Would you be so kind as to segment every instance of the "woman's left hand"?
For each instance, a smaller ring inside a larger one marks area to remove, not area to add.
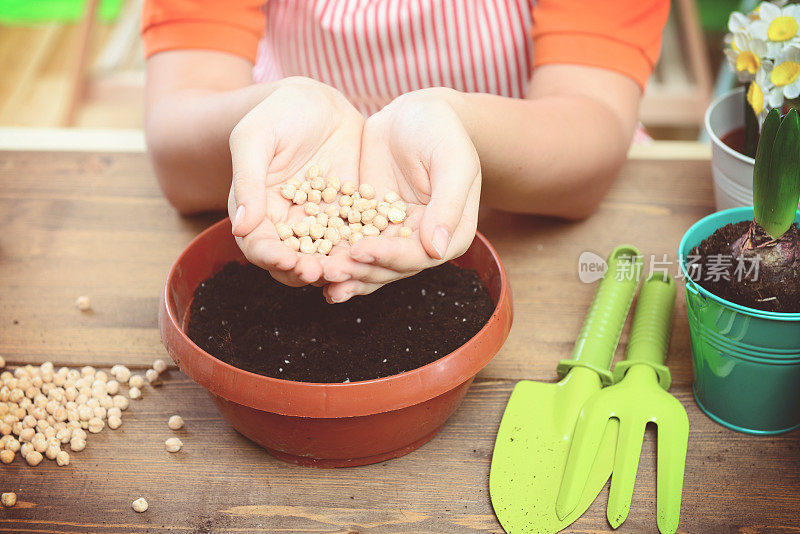
[[[407,205],[407,219],[401,224],[392,224],[380,235],[362,239],[352,246],[349,254],[329,258],[324,269],[324,279],[331,282],[324,290],[328,302],[342,302],[356,295],[368,294],[390,282],[410,276],[463,254],[471,244],[476,231],[481,185],[481,170],[478,154],[465,128],[454,110],[440,95],[440,89],[431,89],[406,94],[396,99],[379,112],[368,118],[364,126],[359,173],[361,183],[374,185],[379,201],[390,191],[396,191]],[[409,238],[398,236],[400,226],[409,226],[413,232]]]

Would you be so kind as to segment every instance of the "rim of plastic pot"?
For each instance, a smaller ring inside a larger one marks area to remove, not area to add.
[[[717,229],[731,222],[729,217],[733,214],[737,217],[736,221],[752,220],[754,213],[753,206],[741,207],[731,208],[710,214],[694,223],[684,234],[679,245],[678,256],[680,268],[686,285],[690,287],[703,297],[710,299],[726,307],[747,315],[773,320],[795,322],[800,321],[800,313],[793,313],[771,312],[756,309],[751,307],[740,305],[725,299],[709,291],[689,277],[685,262],[692,248],[711,235],[702,236],[697,243],[689,243],[690,239],[695,240],[700,227],[711,221],[715,222],[719,219],[725,220],[723,224],[715,225]],[[795,221],[800,220],[800,210],[796,215]]]
[[[317,383],[293,381],[260,375],[233,366],[204,351],[187,336],[176,318],[176,312],[170,304],[169,289],[184,258],[195,245],[211,233],[220,231],[220,226],[230,226],[230,220],[226,218],[206,229],[193,239],[171,266],[160,300],[159,323],[162,341],[172,356],[172,351],[193,354],[194,358],[180,358],[179,367],[193,380],[213,394],[253,409],[289,416],[317,418],[337,418],[362,416],[393,411],[427,401],[451,390],[475,376],[499,351],[508,336],[513,318],[513,308],[508,276],[496,250],[480,232],[476,232],[474,241],[478,241],[489,253],[498,270],[500,290],[494,310],[484,326],[463,345],[452,352],[424,366],[398,374],[375,379],[345,383]]]
[[[710,138],[714,144],[730,155],[743,162],[754,165],[755,161],[754,158],[745,155],[731,148],[723,142],[711,126],[711,115],[720,103],[735,94],[739,93],[744,95],[744,88],[740,86],[729,91],[719,96],[712,101],[708,107],[704,116],[704,126]]]

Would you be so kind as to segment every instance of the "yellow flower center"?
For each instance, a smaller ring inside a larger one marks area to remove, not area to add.
[[[754,76],[760,67],[760,60],[752,51],[746,51],[739,53],[736,59],[736,68],[739,73],[745,71]]]
[[[798,22],[793,17],[785,16],[778,16],[770,24],[768,28],[768,38],[772,41],[786,41],[796,36],[798,32]]]
[[[790,84],[796,80],[800,74],[800,63],[792,61],[786,61],[774,67],[770,75],[770,80],[777,86],[785,86]]]
[[[747,92],[747,100],[753,109],[756,115],[759,115],[763,109],[764,97],[763,93],[761,89],[755,82],[751,82]]]

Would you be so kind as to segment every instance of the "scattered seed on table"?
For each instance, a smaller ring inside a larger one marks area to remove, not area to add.
[[[166,371],[168,366],[166,361],[162,359],[156,359],[153,363],[153,369],[160,374]]]
[[[140,389],[139,388],[134,386],[129,389],[128,395],[130,399],[134,400],[139,399],[142,397],[142,393]]]
[[[28,453],[25,457],[26,462],[31,466],[36,466],[40,464],[43,459],[43,455],[39,452],[34,450],[34,451]]]
[[[168,438],[165,442],[165,447],[168,452],[173,453],[180,451],[182,447],[182,443],[180,439],[175,437],[171,437],[173,438]]]
[[[123,395],[119,394],[112,397],[113,403],[114,406],[124,411],[128,408],[129,404],[129,399]]]
[[[98,418],[99,417],[95,417],[88,421],[88,429],[90,433],[98,433],[102,431],[105,425],[102,419]]]
[[[9,507],[14,507],[17,501],[17,495],[12,492],[7,492],[0,495],[0,501],[4,507],[11,508]]]
[[[122,424],[122,420],[120,416],[116,415],[112,415],[108,417],[108,425],[110,429],[115,430],[119,428]]]
[[[82,438],[78,437],[73,437],[70,441],[70,449],[75,452],[79,452],[84,450],[86,446],[86,440]]]
[[[65,466],[69,465],[70,461],[70,456],[68,452],[61,449],[57,454],[55,458],[56,462],[58,466]]]
[[[161,385],[159,374],[155,369],[148,369],[145,373],[145,377],[148,382],[151,386],[156,387]]]
[[[402,237],[408,237],[412,235],[413,231],[410,227],[406,226],[404,226],[400,228],[399,232],[399,236]]]
[[[91,309],[91,304],[89,296],[79,296],[75,302],[75,306],[81,311],[87,311]]]
[[[140,497],[133,501],[131,506],[134,511],[138,513],[146,512],[149,506],[148,503],[145,499]]]
[[[168,423],[168,427],[173,430],[178,430],[184,427],[184,421],[180,415],[174,415],[169,418]]]
[[[126,366],[120,366],[118,369],[116,374],[113,373],[116,379],[120,383],[128,383],[132,373]]]
[[[0,462],[5,463],[3,464],[8,464],[12,463],[15,458],[16,454],[12,451],[7,449],[2,449],[4,450],[0,450]]]
[[[142,388],[144,385],[144,378],[140,375],[136,374],[136,375],[131,376],[128,382],[129,386],[133,388]]]

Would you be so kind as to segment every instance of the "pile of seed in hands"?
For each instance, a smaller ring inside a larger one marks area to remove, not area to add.
[[[283,222],[276,225],[279,238],[293,250],[308,254],[317,253],[327,255],[334,246],[345,240],[352,244],[365,237],[379,235],[392,224],[401,225],[406,218],[406,205],[396,192],[387,192],[382,201],[377,201],[375,189],[372,185],[364,183],[357,186],[351,181],[341,181],[335,177],[324,178],[318,166],[312,166],[307,170],[304,181],[294,178],[281,185],[280,194],[294,204],[303,206],[306,217],[292,224]],[[408,237],[413,233],[410,227],[402,226],[399,231],[400,237]]]
[[[59,466],[69,465],[71,455],[61,447],[67,444],[73,453],[85,450],[88,433],[99,434],[106,426],[115,430],[122,425],[122,412],[128,408],[130,399],[140,399],[145,382],[153,386],[161,385],[159,375],[167,369],[167,364],[159,358],[144,375],[134,374],[125,366],[115,365],[107,373],[90,366],[83,367],[79,370],[62,367],[56,370],[50,361],[38,366],[27,365],[16,368],[13,373],[7,370],[0,373],[0,461],[5,464],[13,462],[18,451],[30,466],[37,466],[45,458],[56,461]],[[0,369],[5,368],[5,361],[0,356]],[[128,386],[127,396],[122,393],[123,386]]]

